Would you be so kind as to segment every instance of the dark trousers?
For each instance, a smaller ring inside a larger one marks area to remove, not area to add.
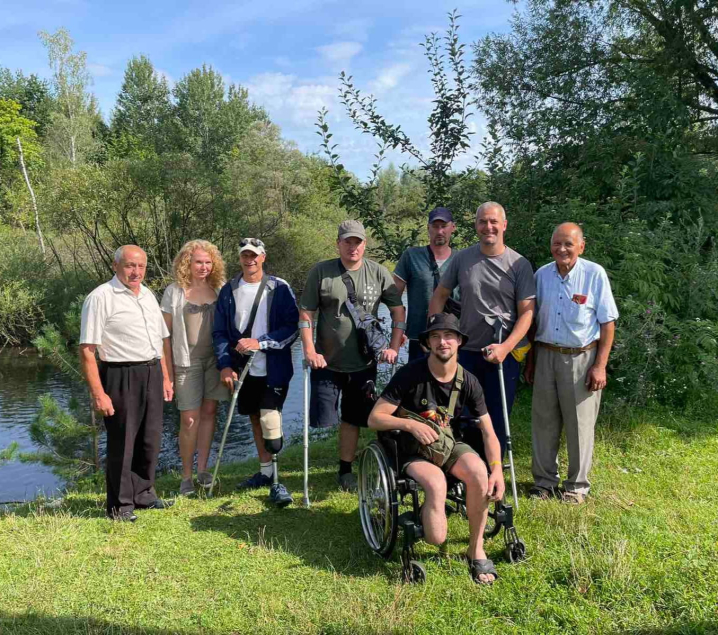
[[[427,353],[423,350],[418,340],[409,340],[408,359],[409,362],[427,357]]]
[[[502,457],[505,452],[506,439],[505,426],[503,414],[499,376],[499,366],[485,360],[481,352],[459,349],[459,362],[465,369],[476,376],[483,390],[488,412],[491,418],[494,430],[501,446]],[[520,364],[510,353],[503,362],[503,371],[508,413],[510,415],[520,375]]]
[[[148,505],[157,498],[154,488],[156,467],[161,443],[163,408],[163,378],[160,362],[153,365],[113,366],[101,363],[100,374],[103,388],[112,401],[115,412],[113,416],[104,418],[107,437],[106,479],[107,489],[107,514],[111,516],[120,513],[131,512],[134,508]]]

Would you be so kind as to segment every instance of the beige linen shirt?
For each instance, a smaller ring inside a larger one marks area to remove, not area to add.
[[[114,276],[110,281],[101,285],[92,291],[84,301],[81,316],[81,327],[80,344],[91,344],[97,346],[100,359],[109,362],[123,362],[146,361],[162,357],[163,349],[163,339],[170,336],[154,294],[142,284],[137,297]]]

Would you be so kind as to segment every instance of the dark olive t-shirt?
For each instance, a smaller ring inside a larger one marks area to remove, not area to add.
[[[382,398],[395,405],[442,425],[446,424],[450,415],[447,411],[454,382],[439,382],[429,370],[427,357],[409,363],[399,369],[381,394]],[[453,422],[457,422],[464,408],[466,408],[471,418],[475,419],[488,413],[482,388],[474,375],[464,369],[464,381],[457,402]]]
[[[374,362],[361,355],[355,326],[345,302],[348,295],[339,266],[339,259],[332,259],[316,264],[309,273],[305,288],[300,300],[300,308],[317,313],[316,338],[316,351],[324,356],[329,369],[342,372],[353,372],[367,368]],[[388,269],[372,260],[364,259],[361,267],[354,271],[348,271],[354,284],[358,301],[365,311],[377,316],[380,302],[390,308],[402,305],[401,296]],[[390,324],[386,324],[385,329],[388,333]]]

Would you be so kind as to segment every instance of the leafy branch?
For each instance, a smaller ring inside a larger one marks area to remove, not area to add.
[[[333,171],[333,188],[339,195],[341,203],[351,212],[357,214],[380,242],[379,252],[384,258],[396,260],[407,247],[415,244],[420,230],[417,226],[403,227],[389,219],[376,197],[378,178],[387,150],[398,150],[416,163],[416,167],[401,165],[402,172],[416,177],[424,188],[424,213],[435,206],[451,206],[452,191],[463,179],[476,173],[475,165],[460,172],[453,171],[454,162],[470,148],[471,133],[468,123],[472,103],[464,59],[464,45],[459,42],[459,15],[455,9],[449,15],[449,26],[443,38],[434,33],[427,36],[421,45],[428,61],[434,95],[433,107],[428,119],[430,143],[428,152],[422,152],[399,125],[388,122],[379,112],[376,97],[365,93],[353,84],[353,77],[343,72],[339,75],[339,99],[355,128],[362,134],[371,135],[377,142],[378,150],[368,180],[362,184],[348,173],[341,161],[327,122],[328,111],[324,108],[319,112],[316,127],[322,141],[320,145]]]

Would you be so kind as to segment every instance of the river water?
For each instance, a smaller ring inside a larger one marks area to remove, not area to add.
[[[86,399],[86,393],[83,388],[30,349],[7,349],[0,352],[0,450],[16,440],[22,453],[35,450],[28,429],[38,410],[38,398],[47,392],[66,407],[71,398]],[[52,497],[62,493],[65,483],[48,468],[36,463],[24,463],[14,460],[0,464],[0,502],[29,500],[41,495]],[[302,435],[304,399],[301,345],[297,340],[292,349],[294,372],[283,413],[283,426],[286,438],[291,439]],[[257,455],[248,418],[235,415],[229,432],[222,459],[222,463],[241,460]],[[177,438],[179,426],[179,413],[173,404],[165,404],[162,447],[159,460],[160,472],[180,467]],[[220,406],[210,464],[213,465],[226,418],[225,404]],[[388,310],[381,304],[379,316],[388,317]],[[401,358],[404,362],[407,354],[403,348]],[[389,372],[380,367],[380,371]]]

